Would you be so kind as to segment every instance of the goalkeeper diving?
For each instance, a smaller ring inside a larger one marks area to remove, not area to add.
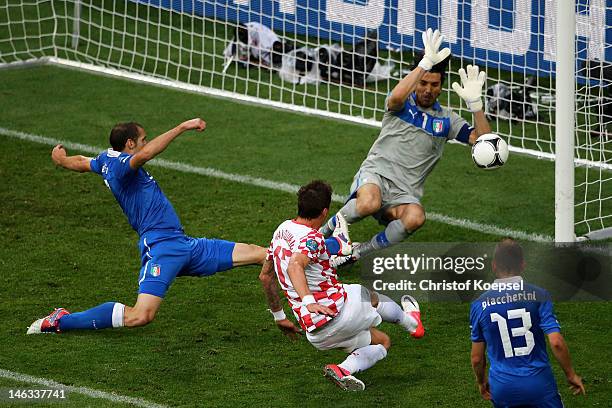
[[[473,115],[473,126],[449,108],[441,106],[437,99],[441,93],[450,56],[450,48],[439,49],[445,38],[438,32],[429,29],[422,36],[425,51],[416,59],[414,69],[394,87],[386,100],[381,132],[353,179],[349,199],[339,211],[350,224],[372,215],[386,228],[368,241],[353,244],[353,253],[349,256],[339,256],[331,262],[334,267],[353,262],[368,253],[401,242],[421,227],[426,219],[425,210],[421,202],[425,181],[441,157],[447,141],[453,140],[472,145],[478,137],[492,131],[483,111],[482,92],[486,77],[486,73],[473,64],[459,70],[461,84],[452,83],[453,90],[462,98]],[[325,237],[331,236],[336,224],[336,216],[332,216],[322,227],[321,231]]]

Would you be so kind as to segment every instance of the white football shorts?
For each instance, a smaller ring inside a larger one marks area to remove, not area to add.
[[[369,345],[371,342],[370,328],[378,326],[382,322],[382,318],[371,304],[370,293],[368,289],[358,284],[345,284],[343,286],[346,292],[347,298],[339,314],[321,328],[306,334],[307,338],[314,347],[320,350],[327,350],[336,348],[340,348],[349,353],[356,349]]]

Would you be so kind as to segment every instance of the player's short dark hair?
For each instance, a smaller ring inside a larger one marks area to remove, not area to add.
[[[143,126],[136,122],[123,122],[115,125],[111,131],[109,139],[110,144],[114,151],[123,151],[128,140],[130,139],[136,142],[141,128],[143,130]]]
[[[519,275],[522,271],[524,259],[523,251],[521,245],[512,238],[507,237],[503,239],[496,245],[494,257],[494,261],[497,268],[500,272],[515,275]]]
[[[429,72],[432,73],[439,73],[441,77],[441,84],[444,84],[447,74],[448,67],[451,56],[450,55],[439,63],[433,66]],[[412,69],[414,70],[418,65],[424,56],[424,53],[421,51],[417,51],[415,55],[414,63]]]
[[[314,180],[299,189],[297,194],[298,198],[298,216],[307,219],[314,219],[321,215],[324,209],[329,209],[331,203],[332,191],[332,187],[327,183],[321,180]]]

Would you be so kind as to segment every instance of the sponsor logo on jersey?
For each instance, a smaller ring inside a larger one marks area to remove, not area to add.
[[[436,119],[434,119],[432,125],[433,131],[436,133],[442,133],[444,125],[442,120]]]
[[[306,246],[310,251],[311,252],[316,252],[318,249],[318,244],[314,239],[310,239],[306,241]]]
[[[158,277],[161,273],[161,266],[157,264],[153,264],[150,271],[151,276],[156,277]]]

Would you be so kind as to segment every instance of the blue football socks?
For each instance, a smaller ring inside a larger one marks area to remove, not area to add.
[[[113,327],[113,311],[117,302],[107,302],[82,312],[65,315],[59,320],[59,325],[60,331],[66,331],[78,329],[91,330],[103,329],[106,328]]]

